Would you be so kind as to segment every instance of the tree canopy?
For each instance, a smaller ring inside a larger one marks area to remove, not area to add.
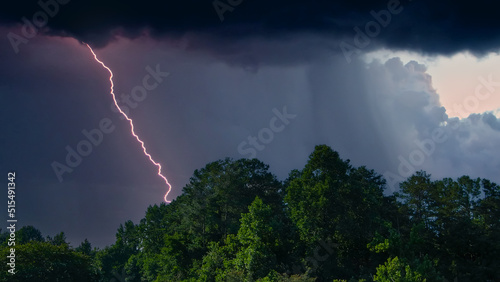
[[[103,249],[93,249],[87,239],[75,248],[68,245],[64,233],[45,238],[35,227],[27,226],[17,231],[18,273],[2,275],[0,281],[500,281],[500,186],[488,180],[468,177],[434,179],[425,171],[418,171],[400,183],[399,192],[392,194],[387,193],[385,180],[381,175],[363,166],[355,167],[328,146],[320,145],[315,147],[304,168],[291,171],[287,179],[280,181],[269,170],[269,166],[256,159],[226,159],[213,162],[194,172],[182,195],[170,203],[150,206],[141,222],[127,221],[118,228],[115,243]],[[7,257],[9,250],[7,243],[8,235],[5,231],[0,236],[2,242],[1,255]],[[3,263],[1,272],[7,273],[7,266]]]

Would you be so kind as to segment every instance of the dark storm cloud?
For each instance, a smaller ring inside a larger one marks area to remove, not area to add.
[[[112,41],[117,34],[131,38],[139,36],[145,31],[155,37],[165,37],[178,38],[188,33],[207,34],[217,38],[220,43],[222,39],[235,41],[246,37],[273,38],[295,34],[296,32],[319,33],[336,40],[335,50],[340,51],[339,44],[342,40],[351,44],[356,33],[353,28],[357,26],[363,31],[367,23],[374,20],[372,10],[376,12],[388,9],[388,5],[402,9],[398,14],[392,14],[390,23],[386,27],[382,27],[379,35],[372,38],[378,43],[362,48],[371,49],[381,45],[393,49],[404,49],[433,54],[439,53],[446,54],[467,50],[479,54],[497,50],[500,45],[500,23],[497,12],[500,6],[499,2],[486,0],[470,1],[407,1],[385,0],[331,1],[323,0],[313,1],[281,0],[275,1],[253,0],[233,0],[135,1],[59,0],[60,4],[54,0],[41,0],[41,3],[57,3],[59,11],[53,17],[49,18],[46,32],[57,35],[70,36],[101,47]],[[43,9],[35,0],[30,1],[8,1],[0,10],[0,22],[9,25],[22,23],[22,16],[32,21],[34,13]],[[223,23],[214,6],[215,2],[223,12]],[[50,6],[53,12],[55,6]]]

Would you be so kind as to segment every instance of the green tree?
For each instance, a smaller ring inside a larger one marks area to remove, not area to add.
[[[90,242],[86,239],[74,250],[90,257],[94,257],[95,255],[95,253]]]
[[[482,185],[482,191],[485,197],[479,200],[476,207],[477,219],[477,225],[484,231],[480,241],[482,253],[482,257],[477,259],[477,264],[481,265],[485,276],[485,280],[500,280],[500,262],[498,259],[500,256],[500,186],[484,178],[481,183]]]
[[[277,260],[275,250],[283,245],[279,236],[279,224],[273,216],[273,213],[269,205],[265,205],[261,199],[256,197],[254,201],[249,208],[249,213],[243,214],[241,220],[241,225],[237,236],[242,248],[236,255],[236,263],[237,268],[245,273],[249,280],[253,280],[265,277],[272,270],[276,268]]]
[[[190,207],[184,207],[187,213],[183,223],[189,231],[203,236],[199,243],[202,247],[207,247],[207,242],[216,240],[221,241],[229,234],[236,234],[239,228],[241,214],[248,211],[248,207],[257,195],[266,202],[281,207],[281,199],[279,195],[281,188],[280,182],[268,171],[269,166],[255,159],[241,159],[236,161],[226,159],[211,163],[200,170],[196,170],[188,185],[183,190]]]
[[[14,276],[6,272],[9,266],[4,263],[0,266],[2,274],[0,277],[0,281],[7,281],[11,282],[20,281],[38,281],[42,282],[65,281],[86,281],[97,281],[98,277],[97,270],[93,265],[90,257],[74,251],[70,249],[68,245],[55,245],[48,243],[33,240],[25,244],[20,244],[16,245],[16,272]],[[5,258],[8,254],[10,248],[1,248],[0,253],[1,257]]]
[[[54,238],[49,237],[51,236],[47,236],[47,242],[57,246],[58,245],[68,245],[68,243],[66,241],[66,237],[64,233],[65,232],[60,232],[54,236]]]
[[[490,270],[491,264],[494,260],[491,255],[499,250],[497,242],[500,238],[496,236],[491,237],[493,229],[488,224],[490,215],[486,213],[483,204],[491,203],[490,192],[495,189],[491,182],[478,179],[472,179],[467,176],[462,176],[455,181],[449,178],[435,182],[439,194],[435,196],[436,208],[436,215],[433,227],[438,234],[437,243],[440,247],[439,259],[443,266],[441,270],[448,279],[471,280],[471,279],[488,280],[499,276]],[[494,213],[496,209],[488,209]]]
[[[34,227],[30,225],[26,226],[24,226],[20,228],[20,229],[16,231],[16,244],[24,244],[33,241],[40,242],[44,242],[44,239],[41,232],[37,229]]]
[[[372,261],[372,255],[366,247],[372,239],[381,221],[382,210],[385,204],[383,193],[385,182],[381,176],[364,167],[354,168],[349,165],[349,161],[343,161],[335,151],[325,145],[320,145],[315,148],[300,176],[295,172],[286,189],[287,193],[285,199],[290,215],[300,233],[300,239],[307,245],[303,258],[312,258],[316,256],[315,252],[320,241],[332,242],[335,246],[332,253],[324,259],[309,259],[307,264],[321,279],[328,280],[335,278],[349,279],[362,273],[367,274],[374,270],[378,263]]]
[[[374,281],[442,281],[443,279],[437,268],[438,260],[432,260],[427,254],[421,255],[419,248],[421,244],[419,236],[421,232],[420,229],[424,228],[423,222],[414,226],[410,232],[409,237],[405,237],[400,231],[392,227],[391,222],[385,222],[386,231],[388,232],[388,236],[384,238],[377,232],[373,241],[367,245],[370,250],[376,253],[385,253],[390,256],[385,263],[378,266],[374,277]]]
[[[116,234],[116,243],[97,252],[96,257],[101,275],[101,279],[104,281],[109,281],[118,274],[123,272],[126,264],[131,256],[139,252],[139,243],[140,239],[139,237],[138,228],[129,220],[124,225],[120,225]]]
[[[227,236],[239,232],[241,214],[248,211],[248,207],[257,196],[271,205],[274,210],[279,211],[283,210],[283,203],[280,195],[281,183],[268,171],[269,167],[258,160],[250,160],[246,159],[236,160],[227,159],[207,164],[204,168],[195,171],[189,183],[183,190],[183,194],[177,204],[180,223],[173,227],[174,233],[184,236],[187,250],[194,263],[201,263],[201,258],[207,253],[210,242],[218,242],[223,243]]]
[[[409,265],[399,260],[398,257],[392,258],[394,259],[389,258],[387,262],[377,268],[377,272],[374,276],[373,280],[383,282],[425,282],[427,281],[422,274],[416,271],[412,270]]]
[[[159,253],[164,245],[164,236],[167,234],[173,234],[174,228],[170,227],[180,225],[180,222],[174,218],[175,214],[180,212],[178,205],[179,200],[175,199],[170,205],[166,205],[163,203],[160,205],[149,206],[144,217],[139,224],[137,232],[141,235],[141,241],[140,245],[144,252],[151,253]]]
[[[187,248],[186,239],[182,236],[178,234],[173,235],[165,235],[165,241],[164,246],[161,250],[160,256],[158,256],[161,267],[159,270],[159,275],[158,277],[159,281],[179,281],[188,277],[192,262],[190,255]]]
[[[240,277],[242,281],[244,278],[244,274],[242,270],[237,270],[235,263],[236,254],[242,248],[235,234],[228,235],[223,243],[217,242],[211,242],[207,253],[203,258],[201,268],[197,273],[199,278],[197,281],[230,281],[230,277]]]
[[[495,195],[496,185],[488,181],[463,176],[455,180],[448,178],[432,181],[429,175],[422,171],[416,173],[401,184],[401,193],[397,195],[401,202],[401,214],[408,216],[408,221],[402,225],[400,230],[411,248],[403,248],[407,252],[398,256],[411,262],[428,257],[439,262],[437,269],[447,280],[493,280],[499,277],[499,272],[495,270],[496,261],[491,254],[498,254],[498,235],[491,237],[493,228],[487,222],[495,223],[495,204],[490,195]],[[493,212],[493,219],[489,216]]]

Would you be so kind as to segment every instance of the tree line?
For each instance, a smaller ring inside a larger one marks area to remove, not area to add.
[[[387,184],[381,175],[363,166],[355,167],[326,145],[317,145],[303,170],[292,170],[286,180],[280,182],[269,170],[269,166],[256,159],[224,159],[207,164],[204,168],[196,170],[180,196],[170,203],[150,206],[140,223],[124,222],[117,230],[115,243],[102,249],[93,248],[87,240],[75,248],[68,246],[63,233],[45,238],[32,226],[23,227],[16,233],[17,275],[7,274],[7,265],[2,263],[2,281],[363,281],[500,281],[500,186],[488,180],[463,176],[457,179],[446,178],[434,181],[425,171],[418,171],[401,183],[397,193],[384,193]],[[0,256],[5,258],[8,254],[7,239],[8,233],[0,234]]]

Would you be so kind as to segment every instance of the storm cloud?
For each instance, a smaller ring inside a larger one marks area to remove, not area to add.
[[[343,52],[339,44],[343,42],[365,51],[383,47],[416,51],[428,54],[451,54],[462,51],[469,51],[476,54],[483,54],[498,50],[500,42],[500,24],[497,13],[500,4],[494,1],[483,0],[475,1],[437,1],[382,0],[332,1],[322,0],[306,2],[302,1],[224,0],[146,1],[49,0],[31,1],[23,0],[4,3],[0,12],[0,23],[7,25],[26,25],[26,21],[43,25],[38,31],[47,34],[73,37],[97,47],[103,47],[120,36],[135,38],[145,34],[157,38],[179,39],[194,34],[207,37],[211,41],[195,47],[218,50],[224,46],[249,38],[280,40],[286,41],[300,33],[315,34],[332,40],[331,47],[336,52]],[[359,44],[355,46],[355,37],[360,35],[358,29],[363,33],[374,35],[369,45]],[[48,17],[44,22],[43,13]]]

